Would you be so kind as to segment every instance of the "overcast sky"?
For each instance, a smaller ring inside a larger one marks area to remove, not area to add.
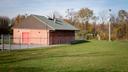
[[[65,16],[65,11],[68,9],[73,8],[75,10],[79,10],[80,8],[87,7],[93,10],[94,10],[94,11],[97,15],[98,13],[111,8],[113,11],[117,11],[121,9],[126,9],[124,10],[128,11],[128,0],[0,0],[0,16],[7,16],[11,18],[14,17],[19,14],[33,14],[42,15],[46,16],[44,15],[49,15],[50,13],[54,11],[58,11],[62,16]]]

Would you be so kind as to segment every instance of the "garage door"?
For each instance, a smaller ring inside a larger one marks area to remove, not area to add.
[[[29,44],[29,32],[22,32],[22,43],[25,44]]]

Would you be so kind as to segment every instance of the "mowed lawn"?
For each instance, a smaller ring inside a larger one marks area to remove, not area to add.
[[[62,46],[58,47],[48,48],[40,48],[34,49],[20,50],[14,51],[8,52],[10,51],[0,52],[0,72],[128,72],[128,41],[114,41],[110,42],[106,41],[98,41],[92,40],[92,41],[79,44],[69,45]]]

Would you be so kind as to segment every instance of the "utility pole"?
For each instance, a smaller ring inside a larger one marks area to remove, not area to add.
[[[110,15],[109,22],[109,41],[111,41],[111,9],[109,9],[109,17]]]

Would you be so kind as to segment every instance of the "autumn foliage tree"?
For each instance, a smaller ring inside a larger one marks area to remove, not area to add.
[[[92,23],[91,25],[89,22],[89,21],[93,15],[93,11],[88,8],[81,8],[80,10],[76,12],[74,11],[72,10],[74,9],[68,10],[70,9],[67,10],[68,16],[68,20],[65,20],[68,22],[80,29],[80,31],[76,34],[79,36],[84,39],[85,39],[87,34],[90,33],[92,33],[93,29]]]
[[[70,23],[76,27],[80,29],[80,30],[81,31],[77,32],[77,36],[81,37],[79,38],[87,39],[89,34],[89,38],[92,37],[90,38],[96,38],[97,36],[97,35],[101,37],[102,40],[108,40],[108,31],[109,27],[108,26],[108,22],[112,23],[111,24],[111,39],[114,40],[125,39],[125,40],[127,39],[128,41],[128,12],[124,10],[119,10],[117,14],[116,13],[111,15],[110,18],[109,22],[108,20],[107,13],[109,12],[105,11],[104,11],[99,14],[99,16],[95,16],[93,13],[93,11],[87,8],[81,8],[80,10],[76,11],[76,12],[72,10],[67,10],[71,12],[69,12],[69,17],[66,19],[65,20]],[[93,37],[92,36],[93,34]]]
[[[16,25],[20,23],[25,19],[27,15],[20,15],[16,16],[13,20],[13,25]]]

